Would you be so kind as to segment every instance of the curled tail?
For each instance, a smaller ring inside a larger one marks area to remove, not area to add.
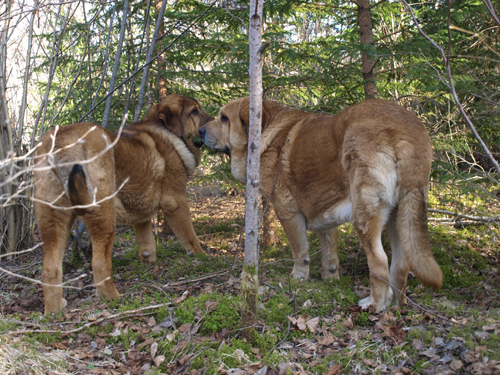
[[[442,286],[443,274],[439,266],[433,256],[430,244],[427,223],[426,188],[415,187],[409,191],[401,192],[398,201],[397,228],[400,239],[403,252],[411,270],[420,281],[425,285],[438,289]]]
[[[68,193],[70,201],[72,206],[80,206],[87,205],[92,203],[92,198],[89,192],[86,175],[81,164],[74,164],[68,178]],[[76,208],[75,211],[78,215],[83,215],[87,211],[86,209]]]

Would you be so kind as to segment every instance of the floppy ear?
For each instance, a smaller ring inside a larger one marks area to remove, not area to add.
[[[182,124],[178,115],[172,112],[172,111],[168,105],[160,106],[158,113],[158,118],[163,122],[164,126],[171,130],[175,134],[181,138],[183,134],[183,128]]]
[[[240,111],[240,119],[244,128],[245,128],[246,133],[248,134],[249,128],[249,104],[244,104]]]
[[[248,135],[249,121],[249,104],[245,104],[241,109],[240,114],[240,118],[246,130],[246,131]],[[265,102],[263,102],[262,105],[262,120],[261,124],[263,130],[264,129],[267,122],[269,116],[268,112],[265,108]]]

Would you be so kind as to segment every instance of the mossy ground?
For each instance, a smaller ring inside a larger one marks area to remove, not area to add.
[[[321,281],[318,235],[309,233],[311,261],[310,281],[290,280],[292,257],[288,242],[278,225],[274,245],[261,251],[259,274],[258,314],[250,335],[243,339],[241,323],[240,277],[242,268],[244,198],[238,195],[228,195],[213,184],[206,187],[190,187],[190,201],[194,225],[205,253],[191,258],[174,237],[157,236],[157,262],[153,265],[139,262],[134,233],[129,227],[118,227],[115,241],[113,267],[115,282],[123,297],[115,301],[97,300],[92,287],[90,263],[81,256],[81,262],[65,267],[65,280],[81,277],[74,285],[81,289],[65,291],[69,305],[65,311],[52,317],[43,317],[42,290],[37,284],[4,275],[1,291],[3,318],[0,322],[0,331],[5,334],[27,328],[31,333],[6,335],[0,346],[5,345],[31,347],[29,353],[57,353],[63,356],[66,366],[59,373],[135,373],[164,373],[217,374],[235,368],[252,373],[266,365],[275,369],[288,362],[293,373],[326,374],[334,365],[341,366],[345,373],[361,374],[390,373],[398,368],[420,373],[441,367],[449,368],[453,361],[457,373],[481,373],[481,364],[500,361],[500,288],[498,227],[470,226],[464,229],[443,225],[429,225],[433,253],[444,273],[444,287],[438,292],[424,287],[411,276],[408,285],[410,298],[418,305],[394,306],[382,314],[361,311],[355,304],[369,292],[369,273],[365,254],[350,224],[341,226],[339,244],[341,278],[332,282]],[[40,279],[41,253],[18,258],[6,266],[25,276]],[[88,324],[75,334],[36,332],[42,329],[60,331],[75,330]],[[388,249],[388,241],[384,234],[383,244]],[[88,246],[88,239],[84,238],[83,246]]]

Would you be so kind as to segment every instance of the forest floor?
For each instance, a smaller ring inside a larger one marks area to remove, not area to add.
[[[242,267],[244,196],[222,193],[217,184],[189,187],[193,223],[206,254],[189,257],[174,237],[158,235],[157,243],[158,261],[152,267],[139,261],[133,231],[127,227],[118,227],[115,241],[113,270],[115,283],[123,296],[120,301],[103,301],[96,298],[88,256],[90,245],[85,234],[76,258],[70,264],[71,250],[66,252],[64,280],[79,279],[65,293],[68,305],[62,313],[48,317],[43,316],[43,293],[38,284],[2,272],[0,291],[0,374],[229,374],[233,375],[264,374],[500,374],[500,249],[498,228],[470,226],[464,229],[441,225],[429,225],[433,252],[444,273],[444,283],[440,292],[425,288],[415,279],[410,277],[407,295],[414,302],[402,307],[394,306],[380,314],[360,310],[356,303],[369,293],[369,273],[364,252],[350,225],[341,226],[339,245],[341,265],[341,280],[329,282],[321,281],[318,235],[310,234],[311,256],[311,278],[307,281],[290,280],[289,276],[292,266],[291,253],[285,236],[278,227],[275,232],[275,245],[261,252],[259,271],[259,310],[256,324],[244,334],[240,322],[239,277]],[[37,280],[41,279],[42,255],[39,249],[0,264],[4,269]],[[384,236],[383,243],[387,249],[388,241]]]

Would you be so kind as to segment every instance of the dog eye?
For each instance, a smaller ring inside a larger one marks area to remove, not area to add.
[[[221,117],[221,121],[224,122],[225,122],[229,121],[228,117],[223,115]]]
[[[199,113],[198,109],[193,109],[191,113],[191,115],[198,115]]]

